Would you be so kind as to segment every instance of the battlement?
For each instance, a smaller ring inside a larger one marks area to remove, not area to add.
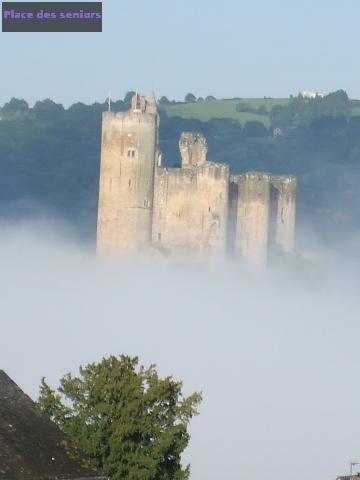
[[[102,113],[102,123],[103,129],[108,126],[115,125],[118,129],[120,124],[124,123],[136,125],[140,123],[146,123],[153,124],[156,120],[157,117],[153,114],[146,111],[142,112],[138,112],[131,110],[123,112],[116,112],[108,111]]]
[[[227,181],[229,178],[229,166],[225,164],[218,163],[207,161],[203,163],[198,165],[197,166],[197,170],[199,174],[211,176],[215,178],[226,177]]]
[[[297,187],[297,181],[296,177],[289,175],[271,175],[271,183],[274,188],[280,189],[285,187],[291,190],[295,191]]]
[[[242,174],[234,175],[231,176],[231,181],[248,189],[251,189],[255,193],[262,189],[265,182],[270,184],[271,180],[271,174],[266,172],[262,172],[250,171],[251,172],[246,172]]]

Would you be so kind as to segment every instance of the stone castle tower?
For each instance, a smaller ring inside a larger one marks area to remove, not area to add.
[[[131,110],[127,112],[104,112],[102,122],[102,136],[97,235],[98,250],[115,251],[136,251],[143,250],[149,247],[151,240],[151,232],[154,190],[154,175],[158,154],[158,127],[159,123],[154,95],[147,101],[137,93],[132,100]]]
[[[178,168],[162,167],[158,144],[159,119],[154,95],[147,100],[137,94],[133,97],[130,111],[117,113],[107,111],[103,115],[97,237],[97,247],[99,251],[121,253],[146,251],[152,248],[175,255],[190,256],[200,259],[223,255],[230,252],[252,270],[262,270],[266,264],[269,244],[273,243],[279,249],[286,253],[292,252],[294,245],[296,179],[291,176],[276,176],[263,172],[251,172],[230,176],[228,165],[207,161],[207,141],[201,134],[188,132],[182,133],[179,144],[182,165]]]

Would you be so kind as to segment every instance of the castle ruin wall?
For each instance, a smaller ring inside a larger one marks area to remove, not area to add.
[[[217,255],[224,255],[226,247],[226,238],[228,207],[229,168],[225,165],[206,162],[198,166],[190,168],[157,168],[155,176],[153,227],[153,243],[156,247],[160,247],[181,253],[191,253],[199,257],[210,254]]]

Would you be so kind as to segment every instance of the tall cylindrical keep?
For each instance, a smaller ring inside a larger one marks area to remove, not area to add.
[[[153,104],[147,104],[142,96],[135,95],[132,102],[132,109],[127,112],[107,112],[103,113],[98,215],[97,234],[97,245],[98,251],[108,251],[116,253],[136,252],[145,250],[151,244],[151,229],[154,186],[154,171],[158,153],[157,143],[158,129],[158,117]]]
[[[264,269],[267,261],[268,239],[269,210],[270,198],[270,174],[259,172],[251,172],[240,175],[231,177],[238,185],[238,192],[235,234],[235,244],[234,253],[242,260],[249,270],[256,271],[260,271]]]
[[[291,176],[272,176],[272,186],[277,190],[277,202],[276,225],[276,232],[275,243],[284,253],[291,253],[294,248],[295,226],[296,204],[296,195],[297,181],[295,177]]]

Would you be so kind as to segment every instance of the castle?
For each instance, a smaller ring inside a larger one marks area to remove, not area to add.
[[[249,172],[239,175],[231,175],[227,164],[215,163],[207,160],[207,141],[200,133],[182,133],[179,144],[181,159],[181,168],[169,168],[162,166],[162,157],[159,148],[159,118],[155,96],[151,95],[148,100],[136,93],[132,99],[131,109],[126,112],[103,112],[97,235],[97,251],[128,254],[152,250],[205,260],[211,257],[222,257],[229,253],[238,258],[252,270],[261,270],[266,264],[269,243],[286,253],[292,252],[294,244],[296,178],[292,176],[276,176],[262,172]]]

